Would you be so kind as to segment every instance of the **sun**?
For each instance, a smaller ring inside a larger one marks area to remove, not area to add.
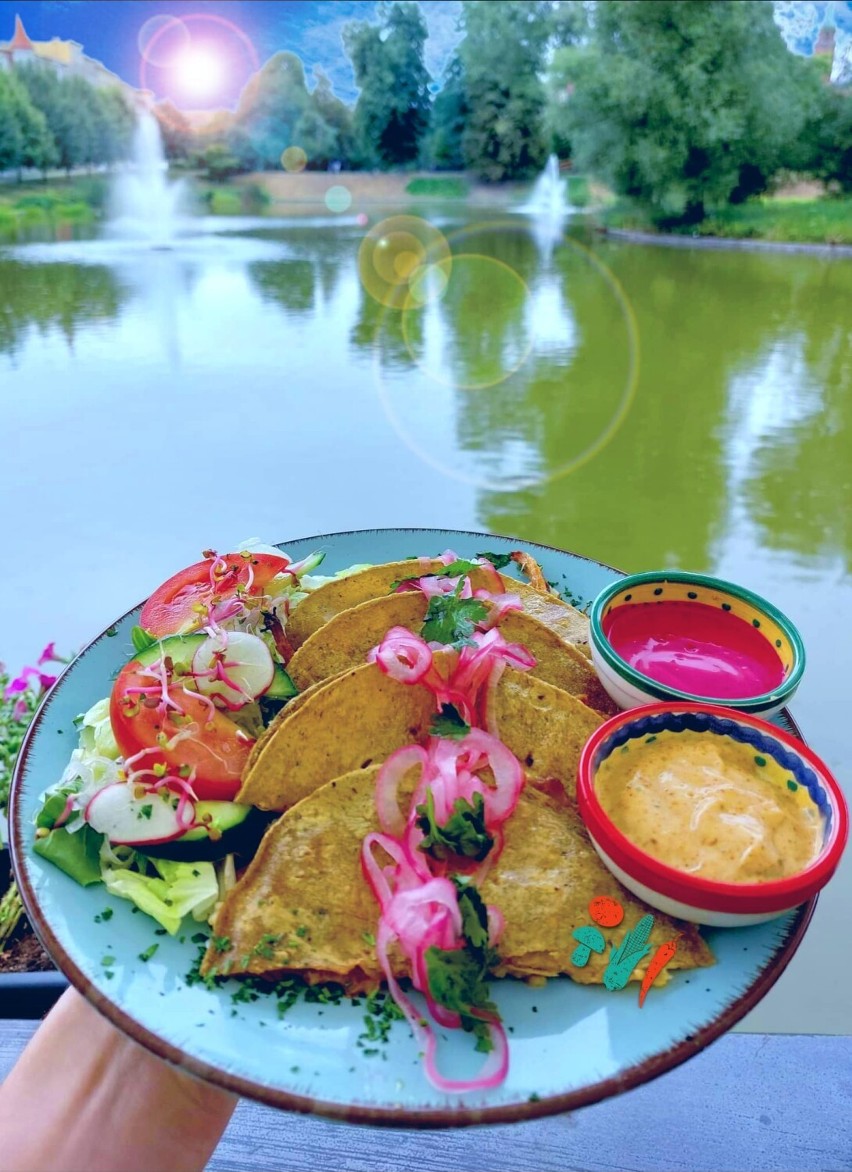
[[[222,57],[212,48],[205,46],[190,46],[179,52],[172,65],[173,72],[181,88],[188,97],[200,100],[206,100],[214,97],[221,90],[226,78],[226,70]]]

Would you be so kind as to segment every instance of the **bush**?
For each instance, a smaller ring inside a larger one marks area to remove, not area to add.
[[[462,199],[467,197],[469,190],[468,184],[464,179],[449,177],[422,177],[411,180],[407,185],[405,189],[408,194],[435,198]]]
[[[240,214],[243,210],[242,202],[238,193],[233,190],[215,190],[205,194],[205,199],[212,214],[217,215],[233,215]]]

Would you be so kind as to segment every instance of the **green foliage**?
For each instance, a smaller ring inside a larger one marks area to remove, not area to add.
[[[715,236],[747,240],[751,239],[790,243],[841,244],[852,245],[852,198],[796,199],[792,200],[765,197],[752,199],[742,204],[720,207],[696,224],[668,225],[667,230],[701,236]],[[623,200],[607,209],[602,220],[610,228],[652,232],[656,227],[647,209]]]
[[[203,150],[197,159],[199,165],[203,170],[206,177],[212,181],[221,181],[235,174],[241,169],[239,160],[232,154],[224,143],[212,143]]]
[[[316,84],[311,94],[311,107],[324,121],[334,134],[334,145],[330,156],[341,162],[350,163],[356,153],[352,110],[334,94],[329,78],[320,67],[315,67]]]
[[[447,69],[443,85],[434,102],[430,130],[424,146],[424,160],[428,166],[438,169],[459,170],[464,168],[465,162],[462,146],[462,140],[469,110],[463,65],[457,53],[452,59]]]
[[[413,164],[417,160],[429,121],[429,77],[423,57],[427,31],[418,3],[397,2],[378,6],[378,25],[362,21],[348,23],[343,30],[344,48],[352,63],[360,93],[355,109],[353,127],[360,157],[367,166],[388,167]]]
[[[559,123],[561,132],[570,140],[579,169],[596,172],[618,192],[649,206],[658,220],[700,221],[706,207],[744,198],[764,189],[808,118],[819,83],[812,69],[786,50],[769,5],[740,3],[735,0],[692,0],[688,5],[674,0],[612,0],[596,7],[591,37],[584,47],[558,50],[550,70],[557,89],[569,87]]]
[[[274,169],[279,168],[282,153],[287,147],[300,145],[297,134],[297,125],[310,106],[302,61],[296,54],[289,52],[278,52],[250,80],[241,94],[235,118],[235,135],[228,144],[232,153],[245,164],[255,167]]]
[[[545,1],[504,0],[496,4],[488,0],[464,0],[463,9],[465,36],[458,50],[463,72],[467,112],[461,139],[462,155],[466,166],[488,182],[531,176],[541,169],[549,150],[542,123],[546,96],[540,77],[552,28],[553,6]]]
[[[20,151],[14,166],[31,166],[44,170],[58,165],[68,170],[81,165],[111,163],[129,156],[135,117],[121,91],[116,88],[97,89],[80,76],[59,76],[51,69],[36,63],[15,68],[12,82],[20,90],[18,119],[22,129]]]

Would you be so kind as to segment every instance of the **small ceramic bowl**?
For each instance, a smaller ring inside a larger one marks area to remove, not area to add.
[[[740,586],[709,576],[677,571],[654,571],[627,576],[605,588],[596,598],[590,611],[592,660],[605,689],[622,710],[660,701],[687,700],[700,703],[721,704],[740,712],[769,717],[788,703],[800,683],[806,662],[803,642],[793,623],[772,604]]]
[[[829,880],[838,866],[848,835],[848,811],[841,789],[829,770],[809,748],[786,732],[757,718],[733,713],[721,707],[668,703],[633,710],[613,716],[592,735],[583,750],[579,766],[577,796],[579,809],[596,850],[607,867],[623,885],[651,906],[677,918],[703,924],[730,927],[760,923],[778,917],[813,897]],[[772,758],[781,768],[770,771],[772,779],[794,791],[804,789],[801,800],[815,803],[824,822],[822,846],[816,858],[801,871],[787,878],[751,884],[713,881],[672,867],[643,851],[615,826],[603,809],[596,792],[596,776],[602,764],[613,752],[636,747],[665,731],[680,733],[688,729],[708,737],[729,737],[754,749],[756,757]]]

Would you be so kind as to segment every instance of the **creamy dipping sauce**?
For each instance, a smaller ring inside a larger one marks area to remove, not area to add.
[[[740,699],[769,693],[784,681],[782,662],[768,641],[752,625],[728,611],[699,602],[669,601],[661,603],[637,603],[615,607],[604,618],[602,628],[613,649],[636,670],[664,685],[689,694],[716,699]]]
[[[733,883],[759,883],[791,876],[805,868],[818,855],[823,839],[824,819],[806,789],[773,759],[729,737],[688,731],[666,732],[617,747],[599,767],[594,786],[602,808],[618,829],[643,851],[673,868],[711,880]]]

